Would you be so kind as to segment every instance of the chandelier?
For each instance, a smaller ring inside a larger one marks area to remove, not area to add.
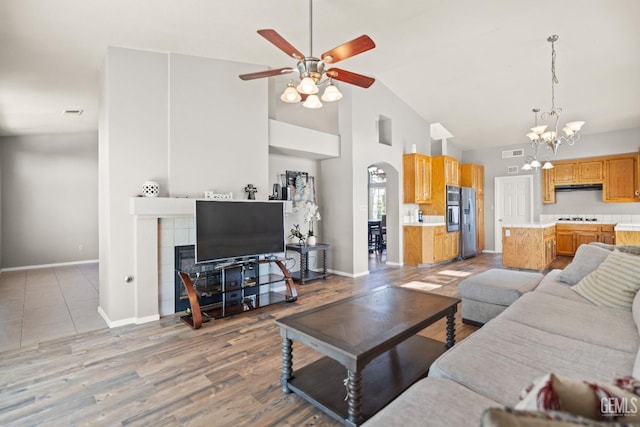
[[[533,162],[527,162],[524,166],[530,166],[524,170],[540,167],[540,163],[537,159],[538,149],[541,145],[545,145],[549,149],[555,154],[560,145],[564,143],[572,146],[580,137],[580,130],[585,122],[583,121],[576,121],[568,123],[562,128],[564,135],[558,135],[559,120],[563,108],[555,106],[555,86],[558,82],[555,69],[556,59],[555,43],[558,39],[557,34],[547,37],[547,41],[551,43],[552,48],[551,65],[551,109],[547,112],[542,112],[540,116],[543,121],[548,121],[551,125],[550,130],[548,125],[538,125],[538,112],[541,110],[537,108],[532,109],[535,115],[535,124],[526,135],[531,141],[534,152]],[[550,162],[546,162],[550,164],[545,169],[553,167]]]

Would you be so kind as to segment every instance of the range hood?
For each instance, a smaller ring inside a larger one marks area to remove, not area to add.
[[[555,185],[555,192],[562,192],[577,191],[602,190],[604,185],[600,184],[571,184],[567,185]]]

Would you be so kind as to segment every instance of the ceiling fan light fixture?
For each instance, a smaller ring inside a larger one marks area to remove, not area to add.
[[[293,82],[290,82],[285,90],[282,94],[280,98],[283,102],[290,103],[297,103],[301,101],[301,97],[297,90],[296,90],[295,86]]]
[[[315,82],[312,78],[308,77],[304,77],[296,88],[299,93],[310,95],[318,93],[319,89]]]
[[[330,83],[325,90],[321,98],[323,101],[332,102],[337,101],[341,99],[343,95],[333,83]]]
[[[309,95],[303,104],[303,107],[311,109],[317,109],[322,107],[323,105],[320,101],[317,95]]]

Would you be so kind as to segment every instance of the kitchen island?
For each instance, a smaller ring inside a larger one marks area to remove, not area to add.
[[[502,230],[502,238],[503,252],[502,261],[504,266],[514,268],[536,270],[544,270],[556,257],[556,227],[555,223],[549,222],[535,222],[524,224],[504,224]]]
[[[615,227],[615,239],[617,245],[640,245],[640,224],[617,224]]]

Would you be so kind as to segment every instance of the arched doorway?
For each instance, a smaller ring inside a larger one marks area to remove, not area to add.
[[[368,220],[368,243],[369,271],[373,271],[390,265],[399,264],[400,231],[399,214],[399,175],[397,169],[385,162],[371,163],[367,168]],[[375,228],[380,225],[380,229]]]

